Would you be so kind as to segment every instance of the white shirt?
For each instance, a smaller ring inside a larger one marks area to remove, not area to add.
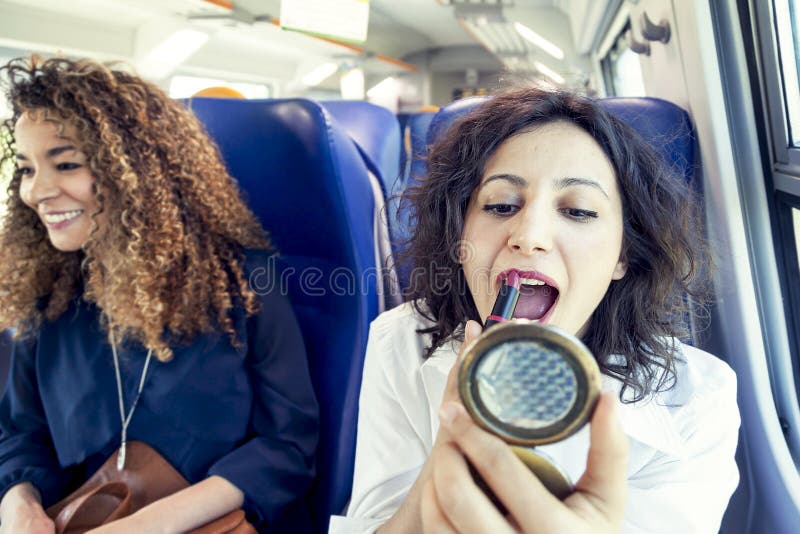
[[[681,361],[677,363],[677,382],[674,388],[637,403],[619,403],[622,428],[629,437],[628,497],[623,528],[624,533],[715,533],[739,478],[734,456],[738,439],[739,413],[736,403],[736,376],[727,364],[706,352],[681,343]],[[448,374],[460,349],[460,342],[447,343],[426,360],[422,354],[431,337],[418,335],[415,330],[429,325],[408,303],[380,315],[371,325],[361,388],[353,490],[346,517],[332,516],[329,533],[373,532],[391,517],[401,505],[431,451],[439,425],[438,414]],[[562,442],[538,447],[566,471],[574,483],[585,469],[589,443],[589,425]],[[619,392],[621,381],[603,375],[603,389]]]

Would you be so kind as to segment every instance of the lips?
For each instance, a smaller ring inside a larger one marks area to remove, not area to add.
[[[518,274],[521,280],[520,293],[519,299],[513,314],[513,318],[522,318],[532,320],[545,321],[554,307],[559,295],[556,282],[550,278],[536,271],[525,271],[514,269],[510,269],[501,273],[498,277],[498,284],[513,272]]]
[[[68,228],[72,223],[80,218],[84,213],[84,209],[74,209],[76,210],[54,211],[43,213],[40,216],[48,229],[52,231],[59,231]]]
[[[77,209],[75,210],[71,210],[55,212],[51,212],[43,213],[42,217],[45,222],[49,224],[57,224],[73,219],[77,217],[83,213],[83,209]]]

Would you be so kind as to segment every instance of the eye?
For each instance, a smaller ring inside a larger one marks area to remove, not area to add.
[[[497,203],[495,204],[485,204],[482,210],[498,217],[508,217],[514,215],[521,209],[517,206],[512,204]]]
[[[573,208],[563,208],[559,210],[568,217],[578,222],[589,222],[589,219],[598,217],[598,213],[595,211]]]
[[[76,169],[82,167],[82,165],[77,163],[73,163],[65,162],[64,163],[60,163],[56,165],[56,168],[60,171],[68,171]]]
[[[32,175],[34,170],[30,167],[18,167],[15,172],[18,176],[26,177]]]

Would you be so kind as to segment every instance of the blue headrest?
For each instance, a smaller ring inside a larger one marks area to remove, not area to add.
[[[484,96],[475,96],[457,100],[441,108],[435,115],[428,128],[426,142],[428,145],[432,145],[442,133],[448,129],[457,119],[476,108],[482,103],[487,101],[490,97]]]
[[[195,98],[189,104],[218,144],[231,175],[235,177],[254,211],[268,231],[287,268],[288,290],[308,348],[312,378],[321,410],[321,431],[317,462],[318,479],[312,493],[312,505],[316,526],[321,531],[326,529],[329,515],[341,512],[349,497],[352,480],[359,390],[369,323],[377,315],[378,301],[375,277],[360,275],[375,265],[375,255],[373,242],[374,198],[364,160],[345,132],[341,130],[319,104],[303,99],[277,100],[232,100]],[[346,291],[331,291],[332,284]]]
[[[692,124],[688,113],[677,105],[661,99],[648,97],[634,98],[612,97],[597,100],[598,104],[605,110],[635,130],[656,149],[668,164],[671,164],[676,172],[690,183],[694,172],[694,137]],[[428,132],[427,142],[429,146],[460,117],[473,110],[491,97],[480,96],[467,98],[453,102],[440,110],[433,119]]]
[[[686,111],[673,103],[661,99],[648,97],[634,98],[613,97],[597,100],[601,107],[623,122],[632,127],[660,153],[666,163],[672,165],[674,171],[691,183],[694,173],[694,133],[690,117]]]
[[[387,109],[364,101],[326,101],[321,104],[353,140],[364,158],[370,171],[377,176],[382,185],[385,197],[389,194],[395,181],[400,177],[401,172],[400,168],[401,132],[397,117]]]

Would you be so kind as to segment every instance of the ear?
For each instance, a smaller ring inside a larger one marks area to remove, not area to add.
[[[612,273],[612,280],[618,280],[622,279],[625,275],[627,271],[627,262],[621,259],[616,265]]]

